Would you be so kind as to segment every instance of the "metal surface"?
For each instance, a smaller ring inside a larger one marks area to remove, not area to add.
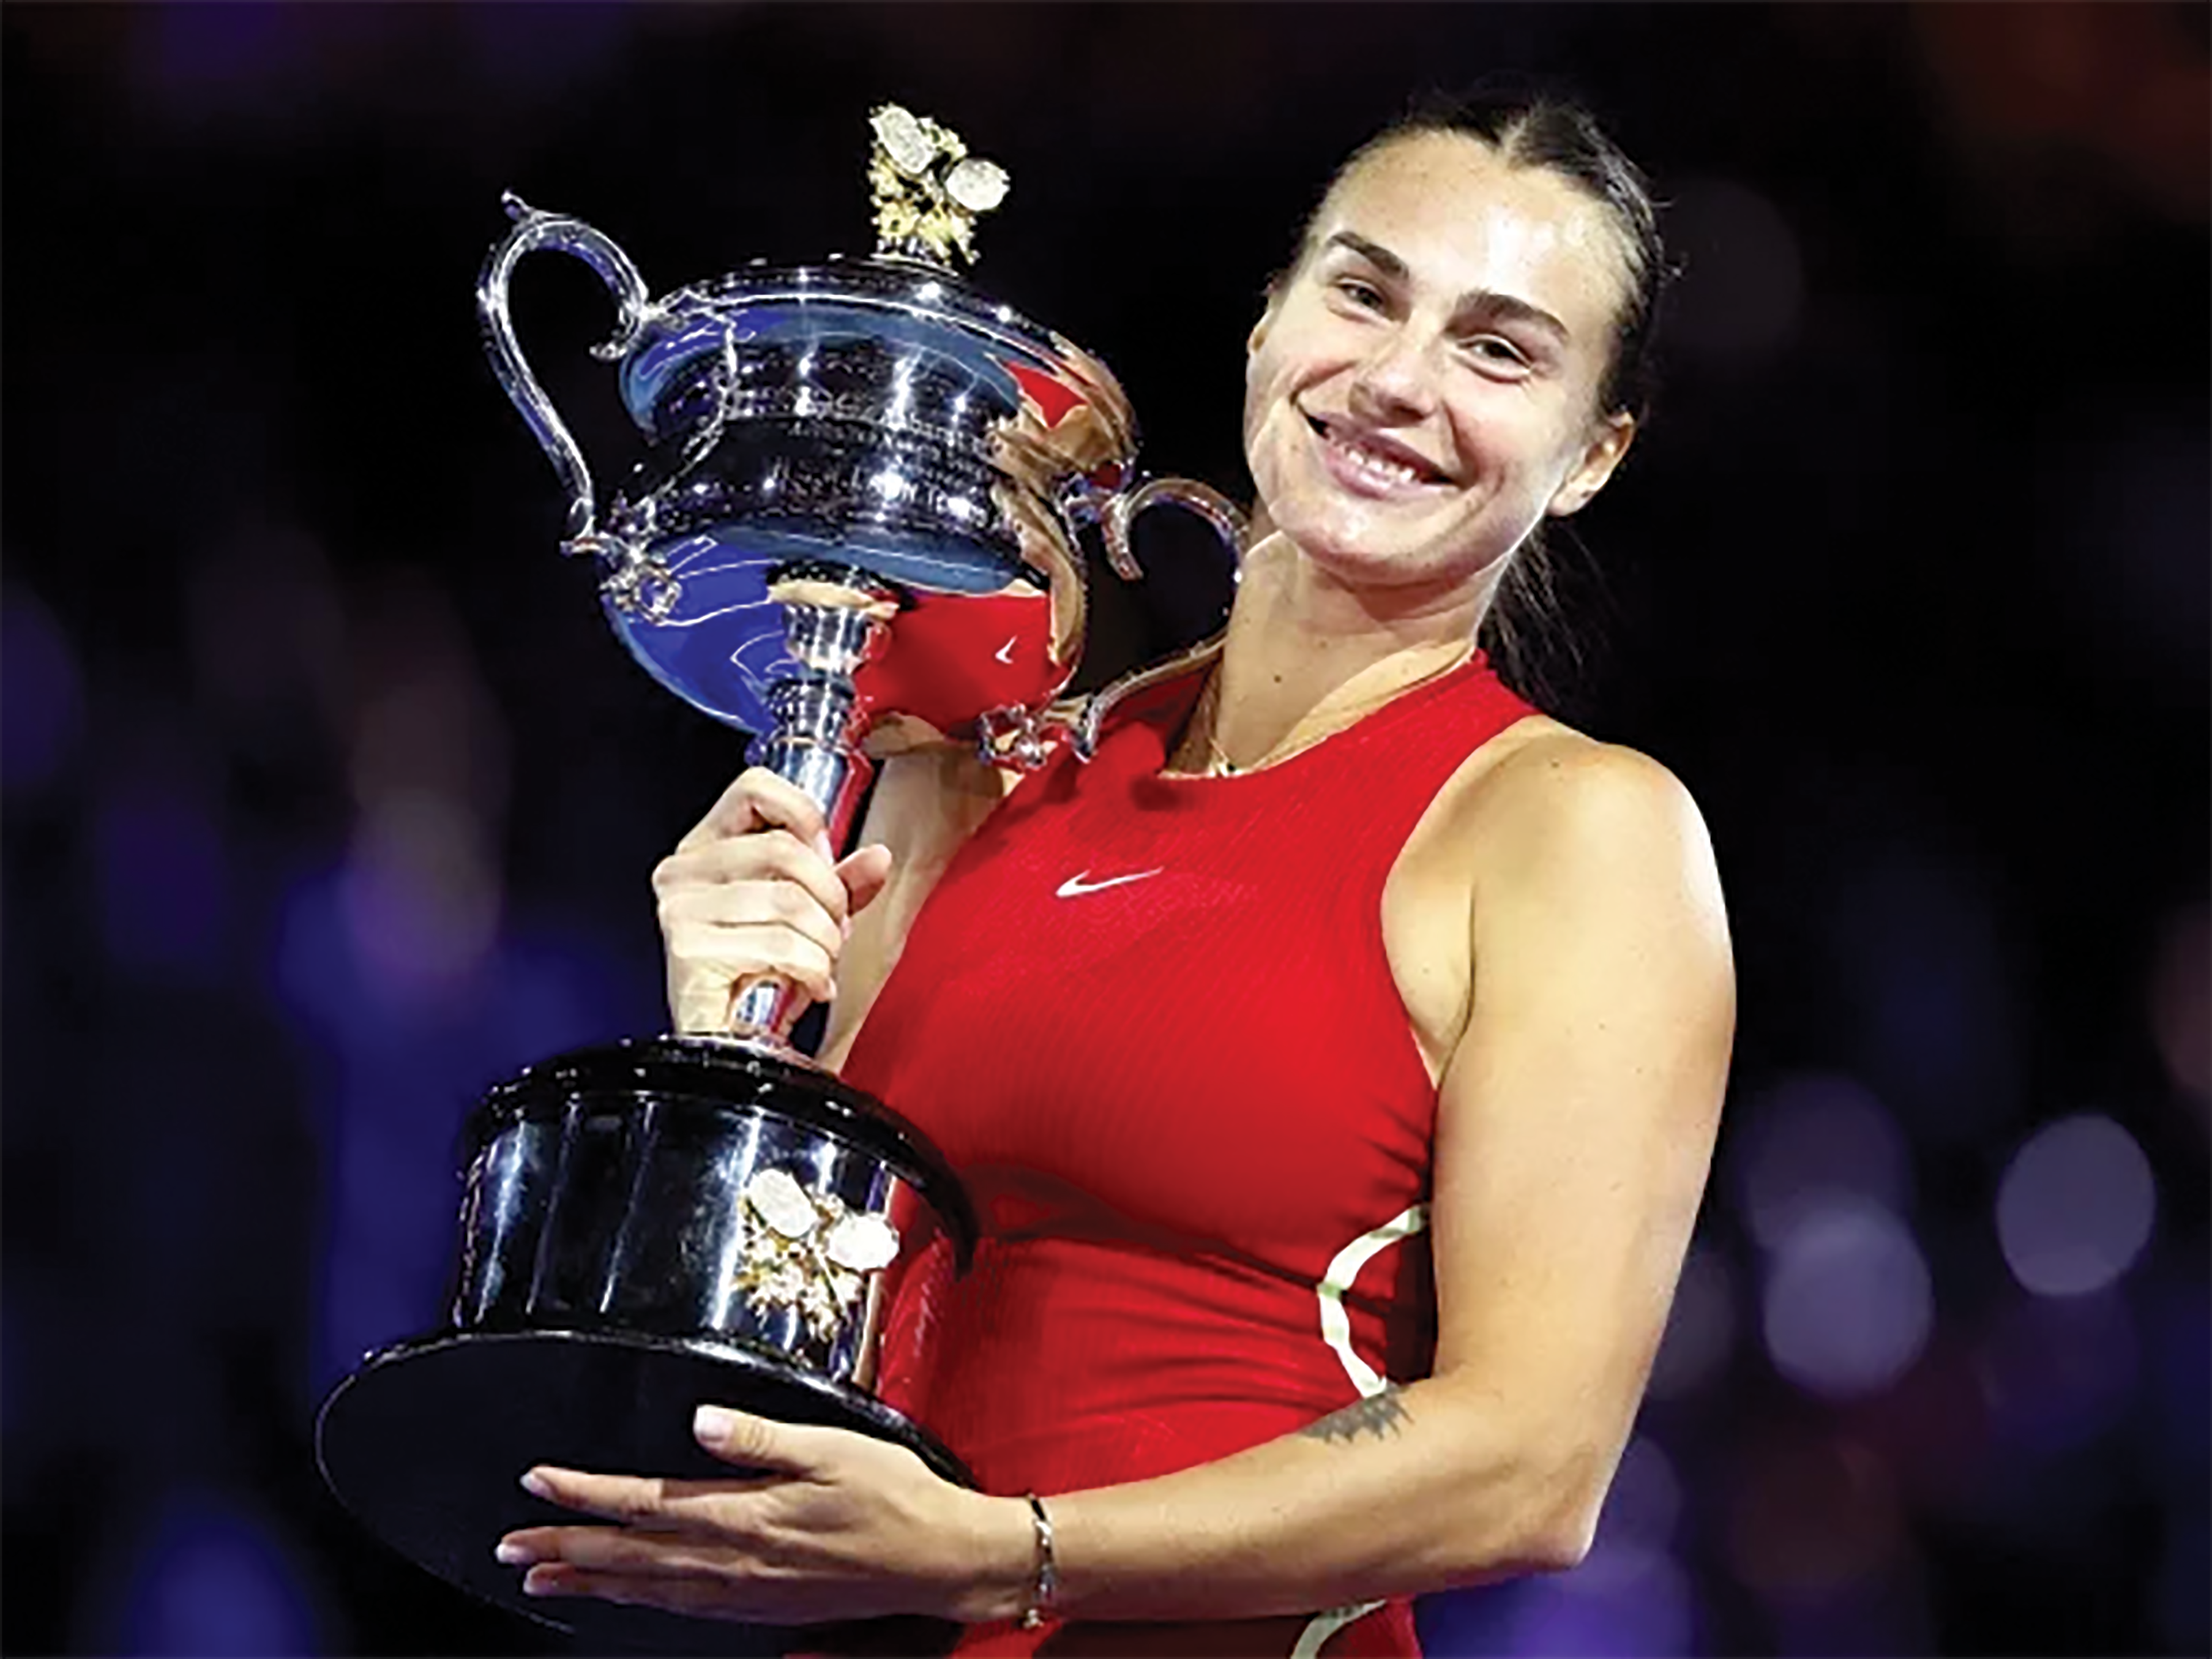
[[[835,1425],[907,1446],[950,1480],[970,1480],[958,1461],[924,1430],[872,1396],[881,1317],[895,1286],[922,1296],[965,1267],[975,1222],[957,1178],[924,1139],[878,1102],[820,1071],[742,1043],[660,1037],[575,1051],[529,1068],[489,1094],[469,1124],[459,1259],[447,1327],[370,1357],[326,1401],[318,1425],[318,1458],[339,1498],[378,1535],[422,1565],[488,1599],[567,1623],[574,1608],[523,1601],[518,1572],[491,1561],[500,1533],[553,1515],[514,1485],[532,1462],[703,1479],[732,1473],[689,1441],[691,1407],[714,1401],[791,1421]],[[629,1609],[587,1609],[580,1627],[597,1637],[649,1638],[664,1620]],[[732,1651],[767,1638],[722,1634]]]
[[[597,229],[507,198],[513,230],[488,256],[477,295],[485,344],[501,383],[552,463],[568,499],[563,550],[596,561],[604,614],[629,650],[663,684],[697,708],[757,735],[752,756],[810,795],[841,843],[869,771],[862,750],[978,741],[1001,763],[1036,766],[1073,728],[1049,708],[1075,672],[1087,604],[1079,526],[1097,524],[1116,571],[1134,577],[1127,522],[1154,501],[1195,510],[1235,549],[1243,521],[1223,497],[1182,480],[1135,483],[1135,422],[1112,374],[1088,354],[978,295],[943,264],[903,256],[745,271],[653,301],[629,256]],[[787,1046],[801,997],[771,978],[735,988],[732,1038],[658,1038],[561,1055],[493,1090],[471,1123],[456,1288],[447,1328],[373,1357],[331,1397],[319,1422],[319,1453],[332,1487],[371,1529],[434,1572],[541,1618],[489,1553],[501,1531],[548,1515],[514,1484],[534,1461],[659,1474],[721,1474],[688,1439],[690,1407],[714,1399],[787,1420],[833,1423],[908,1445],[950,1479],[968,1478],[942,1445],[871,1395],[883,1310],[911,1274],[950,1275],[965,1267],[975,1227],[957,1179],[920,1133]],[[617,301],[617,329],[600,348],[648,452],[603,509],[587,462],[530,368],[513,328],[508,288],[521,258],[547,250],[589,264]],[[890,108],[877,112],[877,204],[888,244],[907,252],[972,255],[973,218],[1005,196],[1006,176],[935,125]],[[593,1640],[690,1644],[691,1627],[632,1609],[591,1607],[574,1615]],[[781,1638],[719,1628],[724,1651],[771,1651]]]
[[[861,1271],[837,1256],[841,1219],[889,1229],[901,1258],[951,1227],[958,1255],[973,1232],[956,1182],[917,1136],[866,1097],[823,1073],[736,1045],[701,1039],[659,1039],[569,1054],[526,1072],[492,1093],[472,1120],[452,1330],[605,1329],[736,1343],[793,1361],[828,1381],[866,1384],[872,1379],[878,1298],[868,1294],[882,1267]],[[815,1213],[803,1223],[763,1208],[761,1182],[778,1174],[809,1198]]]
[[[718,719],[757,734],[775,724],[770,688],[799,671],[769,589],[791,562],[831,559],[859,568],[899,595],[890,645],[855,678],[860,718],[871,726],[895,716],[901,742],[973,739],[988,714],[1042,708],[1065,689],[1078,663],[1086,605],[1079,526],[1099,522],[1118,574],[1139,574],[1127,547],[1127,520],[1155,502],[1197,511],[1234,547],[1243,520],[1224,497],[1185,480],[1137,481],[1135,421],[1117,381],[1097,357],[980,294],[947,268],[893,257],[744,270],[648,301],[629,257],[589,224],[509,203],[519,221],[487,260],[477,297],[487,346],[505,386],[569,492],[568,549],[596,558],[608,623],[636,659],[669,690]],[[591,264],[617,298],[621,325],[600,353],[619,358],[619,394],[649,448],[603,513],[582,455],[529,368],[511,324],[508,285],[520,258],[538,250],[566,252]]]
[[[768,696],[772,724],[751,744],[750,758],[795,785],[821,809],[830,844],[842,847],[872,769],[859,748],[869,724],[856,678],[887,646],[886,618],[896,610],[892,592],[862,569],[840,562],[790,563],[772,573],[769,598],[783,618],[787,653],[795,672],[771,684]],[[811,1064],[788,1047],[788,1036],[807,1001],[800,988],[775,976],[763,976],[737,987],[726,1025],[731,1035],[768,1044],[795,1063]]]
[[[522,1571],[495,1562],[491,1548],[502,1534],[523,1527],[575,1522],[577,1516],[522,1492],[518,1476],[534,1463],[703,1480],[741,1478],[744,1471],[712,1458],[689,1437],[691,1410],[702,1401],[741,1404],[785,1421],[851,1427],[908,1447],[951,1480],[973,1484],[957,1461],[860,1391],[811,1380],[744,1350],[707,1342],[550,1329],[507,1334],[439,1334],[376,1354],[333,1393],[317,1420],[318,1456],[326,1480],[354,1513],[404,1557],[479,1599],[578,1636],[577,1651],[744,1656],[783,1652],[919,1654],[947,1649],[957,1626],[918,1617],[796,1631],[699,1620],[580,1599],[538,1600],[521,1595]]]

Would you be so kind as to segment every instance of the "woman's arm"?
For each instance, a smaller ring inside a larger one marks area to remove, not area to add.
[[[1704,827],[1680,784],[1647,758],[1564,734],[1523,748],[1471,796],[1458,836],[1480,848],[1471,908],[1474,972],[1468,1022],[1442,1080],[1431,1218],[1440,1319],[1435,1374],[1235,1457],[1155,1480],[1069,1496],[1052,1503],[1067,1611],[1075,1616],[1158,1618],[1297,1610],[1574,1564],[1582,1556],[1636,1409],[1705,1185],[1733,1027],[1733,978],[1720,893]]]
[[[1473,792],[1459,824],[1473,870],[1469,1017],[1442,1079],[1432,1223],[1440,1308],[1436,1372],[1247,1452],[1164,1478],[1052,1498],[1063,1614],[1095,1620],[1228,1617],[1301,1610],[1571,1564],[1582,1554],[1634,1413],[1700,1196],[1717,1115],[1733,1018],[1732,982],[1719,891],[1703,828],[1680,786],[1644,758],[1565,736],[1525,745]],[[634,1528],[538,1528],[514,1535],[507,1559],[533,1561],[532,1589],[641,1599],[686,1611],[797,1621],[874,1611],[931,1611],[975,1621],[1019,1611],[1031,1585],[1033,1546],[1024,1504],[946,1486],[907,1453],[834,1431],[783,1427],[742,1416],[702,1439],[735,1462],[781,1470],[783,1478],[689,1484],[541,1470],[548,1494]]]

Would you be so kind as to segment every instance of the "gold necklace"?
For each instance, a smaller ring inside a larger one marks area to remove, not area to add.
[[[1292,742],[1297,729],[1249,764],[1239,765],[1221,748],[1215,734],[1220,703],[1221,664],[1216,661],[1193,723],[1201,722],[1208,759],[1198,775],[1210,779],[1241,776],[1286,761],[1351,726],[1384,705],[1437,679],[1462,665],[1474,654],[1471,646],[1449,660],[1400,687],[1394,687],[1340,714],[1322,728]]]

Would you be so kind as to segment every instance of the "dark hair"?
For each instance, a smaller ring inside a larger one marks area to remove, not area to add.
[[[1583,106],[1562,94],[1492,82],[1468,94],[1427,95],[1354,151],[1330,178],[1321,204],[1360,165],[1402,140],[1429,134],[1455,134],[1480,141],[1511,166],[1551,171],[1604,208],[1617,234],[1628,289],[1615,324],[1611,356],[1599,389],[1600,412],[1646,419],[1657,387],[1653,339],[1662,296],[1674,275],[1661,235],[1656,202],[1645,176]],[[1547,657],[1564,657],[1578,674],[1583,653],[1564,619],[1559,595],[1563,574],[1540,523],[1516,550],[1480,630],[1480,640],[1504,677],[1530,700],[1551,704],[1571,700],[1565,678],[1547,672]],[[1295,262],[1305,258],[1321,210],[1318,205],[1301,231]]]

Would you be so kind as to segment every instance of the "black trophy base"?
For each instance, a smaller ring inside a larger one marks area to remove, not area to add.
[[[776,1655],[795,1646],[810,1652],[901,1655],[945,1652],[957,1635],[957,1625],[916,1616],[799,1628],[720,1623],[579,1598],[526,1598],[522,1570],[498,1564],[492,1553],[502,1534],[529,1525],[591,1523],[521,1490],[519,1477],[537,1462],[601,1472],[724,1480],[744,1473],[700,1449],[689,1430],[697,1404],[725,1403],[781,1421],[845,1427],[909,1448],[946,1479],[973,1486],[960,1462],[913,1421],[869,1396],[733,1347],[617,1333],[532,1331],[453,1334],[401,1344],[374,1356],[326,1400],[317,1425],[318,1456],[329,1485],[367,1528],[414,1562],[478,1598],[569,1632],[598,1650],[735,1656]]]

